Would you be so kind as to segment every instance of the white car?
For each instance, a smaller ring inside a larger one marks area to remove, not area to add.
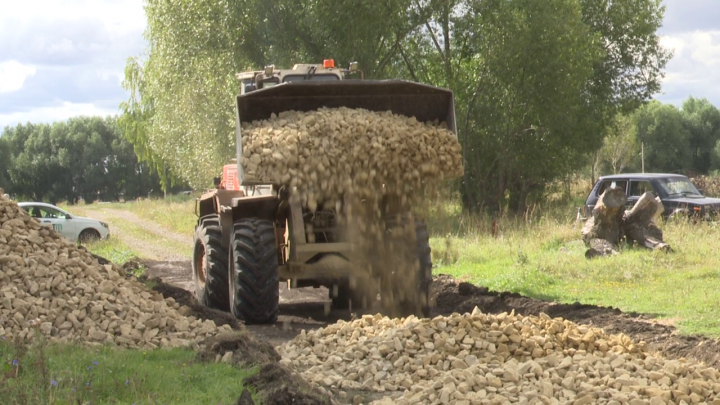
[[[26,211],[32,217],[36,218],[42,225],[51,227],[57,232],[63,236],[73,241],[79,241],[83,243],[100,239],[105,239],[109,237],[109,227],[107,223],[88,218],[75,216],[53,205],[39,202],[21,202],[17,204]]]

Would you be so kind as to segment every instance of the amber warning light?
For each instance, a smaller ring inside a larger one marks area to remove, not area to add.
[[[333,68],[335,67],[333,59],[325,59],[323,62],[323,68]]]

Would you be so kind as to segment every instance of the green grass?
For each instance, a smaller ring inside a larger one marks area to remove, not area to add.
[[[197,218],[194,213],[195,207],[195,203],[194,199],[181,198],[177,196],[163,200],[145,200],[122,204],[117,204],[116,208],[123,209],[130,211],[142,218],[149,219],[169,230],[185,235],[192,235],[195,230],[195,226],[197,222]]]
[[[121,266],[131,259],[138,257],[137,253],[132,250],[115,237],[87,244],[86,248],[92,253],[102,257],[112,262]]]
[[[439,267],[433,272],[450,274],[462,280],[485,286],[496,291],[512,291],[531,297],[564,303],[579,303],[615,307],[627,312],[639,312],[675,323],[682,333],[696,333],[715,337],[720,336],[720,297],[716,291],[720,254],[714,242],[720,238],[720,227],[713,224],[661,223],[665,240],[675,251],[669,254],[638,249],[625,249],[618,255],[589,260],[584,257],[585,247],[580,238],[580,230],[574,224],[545,218],[533,223],[519,224],[515,221],[500,221],[500,235],[497,239],[490,235],[490,224],[479,219],[475,225],[478,231],[466,230],[460,234],[432,238],[433,260]]]
[[[140,217],[150,219],[164,227],[179,234],[186,235],[193,235],[197,221],[197,218],[194,213],[195,205],[195,200],[185,201],[178,201],[171,198],[169,201],[157,200],[158,201],[145,200],[135,204],[129,209]],[[124,204],[127,206],[132,204]]]
[[[62,345],[40,341],[28,345],[2,340],[0,344],[0,365],[2,372],[0,379],[0,390],[3,398],[2,403],[85,404],[93,403],[112,404],[235,404],[243,389],[243,379],[253,374],[256,370],[245,370],[222,363],[194,363],[195,351],[180,349],[147,351],[118,349],[109,347],[88,348],[75,345]]]

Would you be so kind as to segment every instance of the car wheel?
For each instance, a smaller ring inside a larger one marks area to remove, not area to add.
[[[101,236],[100,235],[96,230],[92,229],[84,229],[80,234],[78,238],[79,242],[83,244],[94,242],[100,240]]]

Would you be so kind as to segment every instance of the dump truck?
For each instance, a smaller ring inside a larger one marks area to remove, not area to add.
[[[279,282],[286,282],[289,288],[326,286],[329,291],[329,299],[335,308],[355,309],[372,308],[378,301],[376,291],[368,291],[367,257],[362,257],[335,227],[339,226],[338,217],[343,214],[333,207],[319,206],[312,211],[291,197],[292,191],[286,184],[276,184],[247,175],[242,165],[243,123],[263,120],[286,111],[313,111],[322,108],[351,108],[382,112],[388,111],[422,121],[445,122],[456,138],[453,91],[404,80],[365,80],[354,62],[349,69],[336,68],[332,59],[319,64],[298,64],[289,69],[278,69],[271,65],[260,71],[238,73],[240,90],[235,100],[237,157],[232,164],[224,166],[222,179],[216,179],[216,188],[207,191],[197,200],[195,209],[198,219],[195,233],[192,272],[198,300],[202,305],[230,312],[245,323],[262,324],[276,322],[279,310]],[[414,261],[417,271],[413,280],[397,287],[412,290],[415,294],[400,294],[423,302],[406,310],[420,316],[429,315],[432,262],[426,225],[408,212],[388,213],[388,227],[399,221],[415,227],[415,236],[408,259]]]

